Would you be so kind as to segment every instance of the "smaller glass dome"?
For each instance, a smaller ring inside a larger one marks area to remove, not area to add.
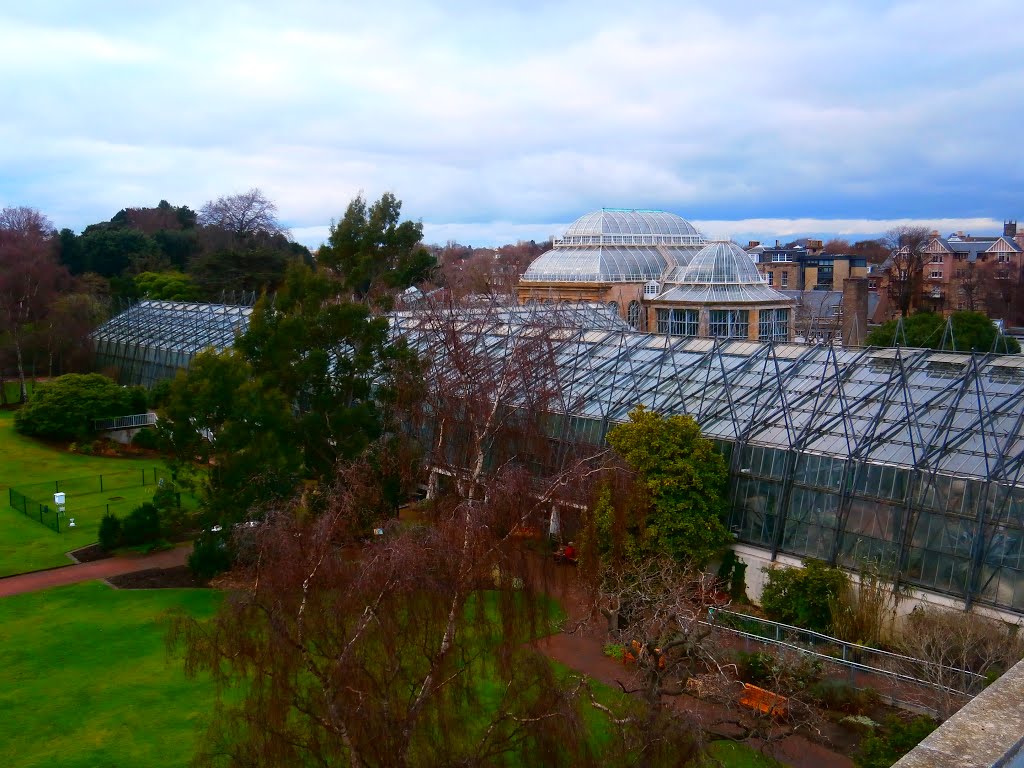
[[[673,269],[672,274],[665,281],[682,284],[761,284],[766,282],[750,256],[735,243],[728,241],[713,241],[696,254],[687,266]]]
[[[688,264],[668,270],[663,280],[665,291],[655,300],[685,303],[760,303],[791,302],[788,298],[768,285],[765,277],[759,272],[753,259],[738,245],[730,241],[713,241],[695,254]]]

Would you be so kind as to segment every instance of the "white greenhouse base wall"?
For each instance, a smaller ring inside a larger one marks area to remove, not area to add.
[[[780,553],[773,563],[769,550],[742,544],[734,544],[733,549],[740,560],[747,564],[745,576],[747,598],[758,605],[767,577],[764,569],[770,569],[782,567],[802,567],[802,559]],[[898,607],[898,615],[906,615],[919,606],[932,606],[954,610],[964,610],[964,600],[913,588],[907,596],[902,599]],[[1015,624],[1024,624],[1024,617],[1019,614],[975,604],[972,612]],[[848,572],[853,582],[857,583],[857,574]]]

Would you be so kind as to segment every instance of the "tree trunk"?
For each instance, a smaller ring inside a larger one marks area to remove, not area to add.
[[[28,401],[27,390],[21,346],[19,341],[15,338],[15,346],[20,389],[20,398],[19,402],[23,404]]]

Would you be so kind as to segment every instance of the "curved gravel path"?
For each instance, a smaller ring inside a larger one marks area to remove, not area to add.
[[[35,572],[0,578],[0,598],[12,595],[46,589],[52,587],[92,580],[103,579],[128,573],[155,568],[168,568],[184,565],[192,548],[190,544],[172,549],[147,555],[121,556],[42,571]]]

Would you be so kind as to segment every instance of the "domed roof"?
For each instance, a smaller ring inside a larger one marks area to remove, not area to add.
[[[701,233],[688,222],[677,215],[659,211],[616,209],[603,209],[583,216],[567,228],[564,235],[554,241],[553,248],[534,260],[521,278],[524,282],[632,282],[658,280],[668,266],[688,263],[692,255],[707,242]]]
[[[738,245],[729,241],[715,241],[710,243],[697,253],[686,266],[673,270],[673,274],[666,277],[666,282],[682,284],[761,284],[765,282],[763,275],[758,271],[752,258]]]
[[[674,214],[661,211],[630,209],[610,209],[606,208],[582,216],[567,228],[563,236],[562,241],[573,240],[572,244],[580,244],[574,238],[602,238],[606,236],[636,235],[649,237],[643,244],[692,244],[705,241],[700,232],[686,220]],[[685,242],[681,242],[678,238],[685,238]]]
[[[792,302],[789,298],[769,286],[764,276],[758,271],[754,261],[740,246],[729,241],[713,241],[695,254],[688,264],[670,269],[663,279],[665,291],[655,300],[685,303],[759,303]]]

